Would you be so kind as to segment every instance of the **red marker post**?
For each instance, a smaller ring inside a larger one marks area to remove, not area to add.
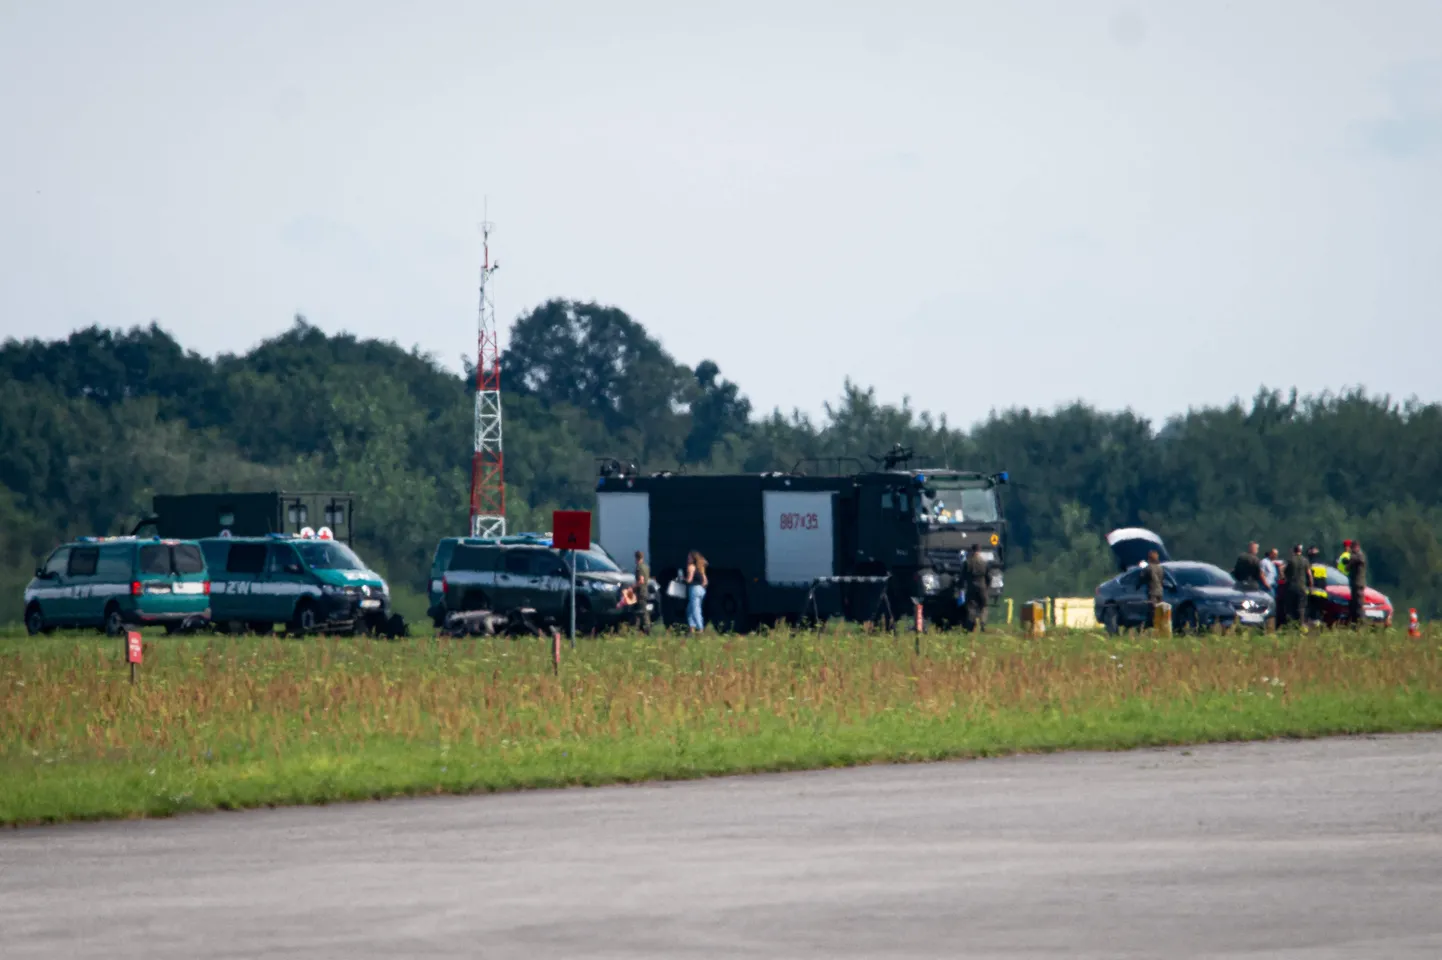
[[[576,572],[576,552],[590,549],[591,516],[590,511],[558,510],[553,512],[552,539],[553,548],[571,551],[571,580],[570,643],[573,650],[575,646]]]
[[[141,633],[137,631],[127,631],[126,656],[130,669],[130,680],[133,685],[136,680],[136,668],[143,660],[143,642]]]

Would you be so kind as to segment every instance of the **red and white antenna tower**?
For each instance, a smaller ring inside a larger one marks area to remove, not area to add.
[[[503,473],[502,422],[498,334],[489,280],[499,266],[490,262],[488,239],[492,224],[487,221],[482,223],[483,245],[483,264],[480,276],[480,300],[478,324],[478,356],[476,370],[475,418],[470,513],[470,533],[476,537],[497,537],[505,535],[505,493]]]

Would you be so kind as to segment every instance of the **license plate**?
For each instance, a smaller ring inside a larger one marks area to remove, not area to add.
[[[145,592],[148,594],[153,594],[172,593],[170,585],[157,585],[155,586],[149,586],[145,587]]]
[[[380,607],[380,601],[376,599],[366,599],[361,601],[360,606],[364,609],[372,609]]]
[[[1370,609],[1365,611],[1365,616],[1370,619],[1385,619],[1385,611],[1380,609]]]
[[[1263,614],[1251,613],[1240,613],[1238,618],[1241,623],[1248,624],[1262,624],[1264,620]]]

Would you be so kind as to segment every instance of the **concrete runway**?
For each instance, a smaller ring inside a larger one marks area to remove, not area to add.
[[[0,831],[0,957],[206,957],[392,958],[446,956],[494,958],[660,957],[1129,957],[1442,958],[1442,734],[1025,758],[724,779],[701,782],[194,816],[173,820]]]

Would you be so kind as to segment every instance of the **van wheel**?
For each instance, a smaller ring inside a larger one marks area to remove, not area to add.
[[[1105,630],[1109,634],[1114,635],[1118,633],[1120,628],[1120,620],[1118,608],[1113,604],[1109,604],[1102,610],[1102,624]]]
[[[1174,630],[1180,633],[1201,633],[1200,623],[1196,608],[1189,603],[1182,606],[1180,610],[1176,615],[1174,621]]]
[[[102,628],[106,636],[113,637],[118,637],[126,630],[119,606],[112,602],[105,608]]]
[[[315,632],[317,625],[317,618],[314,606],[308,601],[302,601],[297,607],[292,620],[288,626],[288,633],[297,636],[302,636]]]
[[[37,603],[32,603],[25,612],[25,622],[28,633],[32,636],[50,632],[46,627],[43,611]]]

